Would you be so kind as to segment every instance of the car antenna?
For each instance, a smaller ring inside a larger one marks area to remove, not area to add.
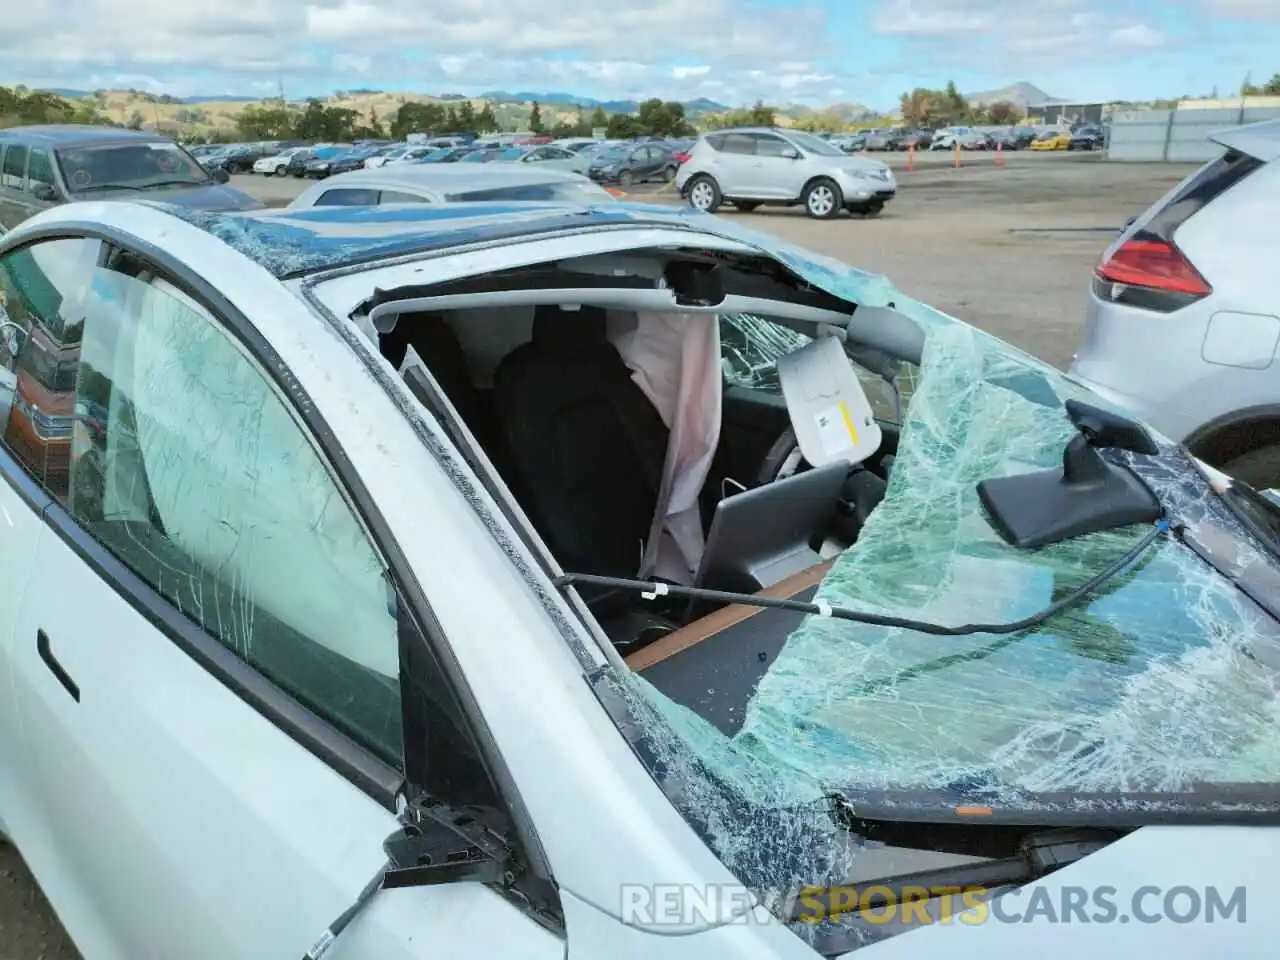
[[[580,585],[635,591],[647,601],[669,596],[731,604],[780,609],[826,618],[906,630],[935,636],[1002,635],[1018,633],[1036,626],[1084,599],[1104,583],[1136,561],[1160,536],[1170,533],[1170,524],[1163,519],[1156,522],[1145,536],[1121,557],[1072,591],[1036,613],[1019,620],[1000,623],[972,623],[952,626],[836,606],[824,600],[807,601],[715,590],[657,581],[646,581],[587,574],[568,573],[555,578],[552,583],[558,588]]]

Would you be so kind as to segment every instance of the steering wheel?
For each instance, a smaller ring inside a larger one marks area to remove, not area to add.
[[[789,424],[775,441],[762,461],[755,478],[757,485],[764,485],[790,477],[808,467],[799,446],[794,428]]]

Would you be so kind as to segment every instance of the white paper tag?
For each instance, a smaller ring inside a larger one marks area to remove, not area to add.
[[[820,441],[827,456],[836,457],[855,446],[856,442],[850,433],[843,414],[838,406],[832,406],[814,415],[814,419]]]

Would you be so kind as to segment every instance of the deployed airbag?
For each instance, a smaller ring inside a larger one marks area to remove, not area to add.
[[[640,576],[658,576],[677,583],[691,584],[705,546],[698,500],[719,441],[722,403],[719,327],[715,314],[636,313],[634,323],[610,323],[610,338],[633,374],[633,379],[657,409],[670,434],[657,505],[640,572]]]

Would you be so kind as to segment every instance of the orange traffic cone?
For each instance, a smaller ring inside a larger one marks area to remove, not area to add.
[[[1002,141],[996,141],[995,162],[996,167],[1003,167],[1002,148]]]
[[[906,170],[910,171],[914,169],[915,148],[915,144],[909,144],[907,150],[908,154]]]
[[[955,148],[954,167],[958,169],[961,167],[961,146],[958,139],[955,144]]]

